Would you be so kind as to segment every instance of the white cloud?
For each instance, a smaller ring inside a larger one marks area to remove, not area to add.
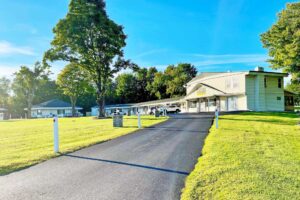
[[[12,65],[0,64],[0,77],[4,76],[8,78],[11,78],[13,74],[14,73],[20,68],[18,67],[22,65]]]
[[[199,61],[193,62],[194,65],[199,66],[219,65],[226,64],[244,64],[265,63],[268,58],[268,56],[264,54],[233,54],[215,55],[197,54],[193,54],[194,57],[199,58]]]
[[[30,47],[26,47],[16,46],[6,41],[0,41],[0,55],[16,55],[14,54],[29,55],[29,56],[36,55]]]
[[[165,52],[168,50],[166,49],[154,49],[149,51],[143,52],[135,56],[135,58],[141,58],[142,57],[151,55]]]

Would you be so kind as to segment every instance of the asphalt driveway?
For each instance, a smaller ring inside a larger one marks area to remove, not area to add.
[[[69,154],[58,157],[34,166],[27,169],[4,176],[0,176],[0,199],[79,199],[134,200],[150,200],[179,199],[181,191],[184,185],[184,181],[186,177],[192,170],[201,152],[202,146],[211,124],[212,120],[212,116],[208,115],[192,115],[176,115],[166,122],[152,127],[141,130],[133,134],[128,135]]]

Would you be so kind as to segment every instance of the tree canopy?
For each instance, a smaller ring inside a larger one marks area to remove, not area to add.
[[[20,70],[15,73],[12,87],[15,95],[19,99],[25,104],[26,104],[27,110],[27,114],[28,118],[31,118],[31,110],[33,101],[36,94],[36,92],[41,85],[47,80],[50,73],[49,69],[48,71],[48,66],[42,64],[38,62],[36,62],[33,69],[31,69],[25,66],[21,66]]]
[[[79,64],[83,68],[88,72],[90,77],[95,83],[97,90],[97,102],[99,106],[99,117],[103,117],[105,114],[104,110],[105,100],[107,93],[107,88],[109,84],[109,80],[118,72],[122,69],[128,67],[136,67],[128,61],[123,59],[123,52],[122,48],[127,44],[125,42],[126,36],[123,31],[123,27],[117,24],[108,17],[105,10],[105,4],[103,0],[71,0],[69,7],[69,10],[65,18],[59,21],[53,30],[55,36],[51,44],[51,49],[46,52],[44,57],[44,61],[48,60],[52,61],[57,60],[64,60]]]
[[[0,108],[6,108],[8,105],[9,98],[10,92],[10,80],[5,77],[1,77],[0,80]]]
[[[89,92],[93,90],[93,89],[88,80],[88,77],[85,72],[77,64],[71,63],[70,63],[61,71],[57,78],[57,83],[58,85],[65,95],[69,97],[72,107],[72,117],[76,116],[76,109],[75,109],[78,98],[84,94]]]
[[[263,46],[269,50],[269,54],[271,58],[269,61],[273,69],[281,69],[285,72],[292,74],[292,82],[299,84],[300,78],[300,23],[300,3],[290,3],[292,4],[287,4],[286,9],[279,13],[277,22],[266,32],[261,35],[261,39]]]

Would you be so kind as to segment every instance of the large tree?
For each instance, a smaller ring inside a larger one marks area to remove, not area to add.
[[[14,92],[14,94],[19,101],[22,101],[21,106],[22,104],[26,105],[27,109],[27,117],[31,119],[31,112],[32,104],[36,94],[36,92],[40,86],[44,84],[44,82],[48,80],[48,75],[49,77],[50,72],[47,65],[42,65],[41,63],[37,62],[36,62],[33,69],[32,70],[29,68],[25,66],[21,66],[20,70],[15,73],[12,87]]]
[[[292,4],[287,4],[286,8],[278,14],[278,19],[276,23],[266,32],[261,35],[261,39],[263,46],[269,50],[269,54],[271,58],[269,61],[273,69],[281,69],[285,72],[292,74],[292,83],[299,84],[300,78],[300,23],[300,3],[290,3]]]
[[[1,107],[3,108],[8,107],[8,103],[10,95],[10,80],[5,77],[1,77],[0,80],[0,109]]]
[[[57,78],[57,83],[60,88],[66,96],[67,95],[70,99],[70,100],[72,107],[72,116],[75,117],[76,115],[76,104],[79,97],[84,94],[90,92],[88,91],[92,91],[92,87],[89,83],[87,75],[84,72],[77,64],[71,63],[70,63],[61,71]]]
[[[69,6],[69,10],[65,18],[60,20],[53,30],[55,36],[51,44],[52,48],[45,53],[44,61],[48,60],[52,61],[59,60],[69,61],[78,64],[88,72],[90,77],[94,82],[97,89],[97,103],[99,107],[99,117],[104,117],[105,115],[104,107],[105,103],[105,99],[110,81],[114,74],[127,67],[136,67],[128,61],[123,59],[123,52],[122,48],[127,44],[125,42],[126,36],[123,31],[123,27],[117,24],[109,18],[105,10],[105,4],[103,0],[71,0]]]

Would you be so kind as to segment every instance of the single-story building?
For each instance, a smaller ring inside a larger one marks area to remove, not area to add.
[[[133,107],[134,104],[114,104],[112,105],[105,105],[105,112],[107,116],[109,116],[113,114],[114,112],[118,110],[120,112],[121,112],[126,115],[136,114],[136,110]],[[99,114],[99,107],[97,106],[95,106],[91,108],[91,115],[94,116],[98,116]]]
[[[5,114],[7,111],[8,110],[4,108],[0,108],[0,120],[4,120],[5,118]]]
[[[285,104],[285,110],[288,111],[293,111],[295,110],[294,103],[294,99],[296,94],[286,90],[284,92],[285,100],[284,98]]]
[[[59,117],[71,117],[72,115],[72,107],[70,103],[62,101],[57,99],[54,99],[32,106],[31,114],[32,118],[45,118],[52,117],[55,115],[57,115]],[[82,114],[78,111],[83,109],[81,107],[75,107],[77,115],[81,115]]]

